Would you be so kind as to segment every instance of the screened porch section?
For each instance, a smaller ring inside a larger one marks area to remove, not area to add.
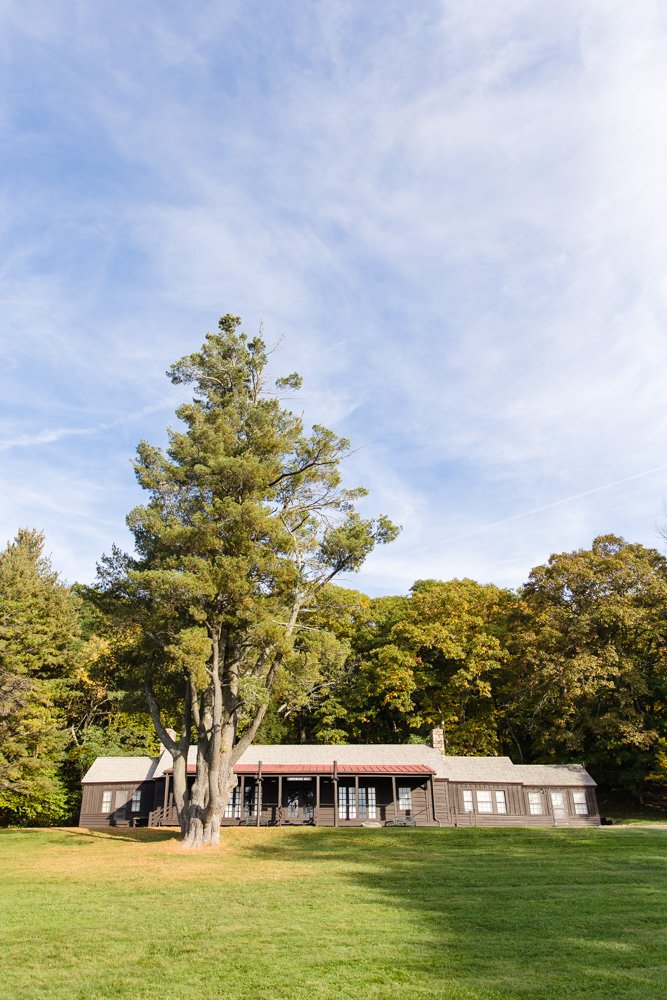
[[[382,765],[359,767],[315,767],[279,765],[263,770],[260,763],[257,767],[237,767],[238,784],[230,793],[223,820],[226,825],[359,825],[365,822],[388,823],[429,824],[434,822],[432,770],[424,766]]]

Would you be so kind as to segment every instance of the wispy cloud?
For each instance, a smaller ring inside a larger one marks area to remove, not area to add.
[[[12,438],[0,439],[0,452],[16,448],[31,448],[54,443],[70,437],[94,437],[106,431],[126,425],[135,423],[143,417],[162,412],[173,407],[164,404],[162,405],[145,407],[136,412],[124,415],[116,419],[85,427],[63,427],[47,429],[33,433],[21,434]]]
[[[479,526],[468,531],[461,535],[450,538],[446,538],[441,541],[441,545],[447,545],[506,524],[542,513],[565,504],[568,504],[643,478],[667,470],[667,464],[642,472],[565,497],[553,501],[531,509],[517,513],[493,522]]]
[[[254,330],[263,319],[268,339],[286,335],[275,365],[306,375],[305,418],[329,422],[365,449],[349,463],[350,480],[366,481],[374,493],[368,509],[386,508],[405,528],[399,543],[373,557],[358,582],[377,590],[405,588],[418,576],[456,574],[516,583],[553,550],[579,547],[601,531],[617,531],[651,545],[667,484],[659,474],[667,431],[666,319],[667,125],[660,100],[667,87],[667,9],[658,2],[504,0],[484,7],[451,0],[416,5],[339,2],[284,8],[204,3],[186,12],[151,1],[140,9],[51,3],[34,12],[17,3],[5,5],[4,58],[7,84],[0,97],[0,113],[11,138],[4,198],[0,276],[4,363],[0,385],[8,416],[2,442],[5,483],[33,480],[52,490],[52,460],[71,472],[73,509],[87,509],[103,459],[108,492],[90,507],[100,519],[118,517],[137,500],[128,460],[138,436],[164,440],[164,405],[172,399],[162,373],[170,361],[195,347],[221,311],[237,311]],[[89,577],[99,552],[78,541],[64,510],[47,514],[56,558]],[[14,531],[17,508],[5,502],[0,529]]]

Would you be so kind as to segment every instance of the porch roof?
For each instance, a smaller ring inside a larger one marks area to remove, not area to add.
[[[442,756],[433,748],[419,744],[339,744],[331,745],[287,744],[253,744],[241,756],[235,768],[236,773],[256,774],[261,760],[262,773],[331,774],[336,760],[338,773],[433,774],[440,778],[445,776]],[[161,756],[155,771],[155,778],[161,777],[173,765],[171,756],[166,750]],[[188,771],[193,774],[196,761],[197,749],[194,745],[188,752]]]
[[[372,774],[400,775],[404,774],[423,775],[432,775],[436,773],[434,769],[422,764],[337,764],[337,771],[339,775]],[[333,764],[300,764],[262,763],[262,776],[294,774],[298,775],[333,775]],[[235,774],[257,776],[260,762],[256,764],[246,763],[239,763],[234,767]],[[196,773],[196,766],[188,765],[187,772],[191,775]],[[173,769],[169,768],[166,773],[173,773]]]

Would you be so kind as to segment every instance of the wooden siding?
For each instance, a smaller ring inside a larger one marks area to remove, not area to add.
[[[456,826],[558,826],[573,827],[598,826],[600,821],[594,788],[584,786],[576,787],[527,786],[510,783],[489,783],[458,782],[450,784],[449,791],[453,814],[452,819]],[[478,791],[491,791],[492,812],[479,812],[477,797]],[[575,791],[585,793],[589,815],[577,815],[573,795]],[[551,792],[563,794],[565,816],[554,816]],[[534,815],[530,812],[529,793],[539,793],[543,813]],[[507,812],[503,813],[498,811],[495,792],[504,791]],[[467,813],[464,808],[463,791],[471,791],[473,795],[473,810]]]
[[[538,786],[525,786],[515,783],[469,783],[438,780],[425,779],[420,776],[396,775],[396,789],[408,785],[411,789],[412,809],[404,813],[393,806],[392,779],[384,775],[361,775],[358,787],[374,787],[376,791],[376,822],[385,823],[408,817],[414,818],[416,825],[467,826],[558,826],[574,827],[597,826],[600,821],[594,788],[584,786],[557,788]],[[149,811],[164,805],[165,778],[156,781],[88,784],[83,785],[80,825],[93,827],[147,823]],[[282,807],[279,811],[277,776],[266,776],[263,780],[261,824],[303,825],[303,816],[291,821],[287,814],[287,778],[282,779]],[[323,775],[320,779],[320,806],[314,822],[320,826],[360,826],[366,818],[344,819],[335,817],[334,781]],[[479,813],[476,791],[491,791],[492,813]],[[559,818],[554,815],[551,791],[563,793],[566,816]],[[585,816],[577,815],[573,795],[574,791],[585,792],[589,813]],[[543,809],[542,815],[531,815],[528,796],[530,792],[540,792]],[[256,822],[256,815],[244,818],[226,817],[222,821],[225,826],[252,825]],[[473,791],[473,812],[464,812],[463,790]],[[505,792],[506,814],[498,813],[495,791]],[[134,813],[131,808],[132,793],[137,789],[141,790],[140,810]],[[105,791],[112,792],[111,810],[102,812],[102,798]],[[354,776],[340,776],[339,784],[354,788]],[[245,775],[245,788],[253,787],[255,779]]]
[[[434,819],[442,826],[449,826],[454,825],[454,819],[450,802],[450,794],[449,783],[444,780],[434,780],[433,785],[433,795],[435,806],[435,814]]]
[[[85,827],[124,825],[141,822],[147,823],[149,813],[154,807],[155,781],[133,782],[89,784],[83,785],[79,825]],[[141,791],[140,809],[134,812],[131,807],[133,793],[137,790]],[[111,792],[111,809],[105,812],[102,808],[104,792]]]

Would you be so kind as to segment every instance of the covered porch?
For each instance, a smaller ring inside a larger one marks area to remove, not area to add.
[[[421,764],[332,764],[273,764],[263,767],[261,760],[256,764],[239,764],[235,769],[239,781],[229,797],[222,822],[227,826],[359,826],[363,824],[425,826],[439,825],[435,814],[433,769]],[[177,825],[177,821],[170,787],[171,771],[165,774],[164,806],[158,806],[149,816],[149,826]]]

